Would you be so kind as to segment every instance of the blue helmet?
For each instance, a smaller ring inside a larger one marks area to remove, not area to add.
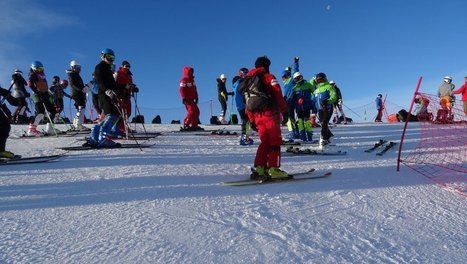
[[[106,54],[110,55],[115,56],[115,54],[113,50],[108,48],[106,48],[102,50],[101,55],[108,55]]]
[[[43,68],[43,64],[39,61],[33,61],[31,65],[31,69],[35,70],[39,68]]]

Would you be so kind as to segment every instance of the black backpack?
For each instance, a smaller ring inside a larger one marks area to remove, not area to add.
[[[271,107],[272,103],[271,96],[267,93],[262,80],[263,75],[255,74],[251,76],[246,76],[240,84],[240,89],[239,87],[240,92],[244,95],[245,100],[245,104],[248,111],[253,112],[258,112],[263,110],[268,107]]]

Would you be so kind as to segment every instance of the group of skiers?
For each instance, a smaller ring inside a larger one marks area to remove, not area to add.
[[[39,61],[32,62],[29,72],[28,80],[26,81],[21,70],[16,69],[13,74],[11,84],[8,89],[0,88],[1,105],[0,144],[0,158],[12,158],[16,155],[4,149],[11,128],[9,123],[23,123],[29,120],[29,126],[25,136],[37,136],[64,133],[54,127],[55,123],[65,122],[60,115],[63,110],[63,96],[73,99],[77,111],[70,129],[72,131],[92,131],[83,125],[88,92],[92,93],[93,106],[98,114],[98,124],[93,127],[91,137],[86,144],[98,146],[116,145],[111,137],[125,134],[128,127],[126,123],[128,118],[131,114],[131,96],[139,90],[133,82],[129,62],[124,60],[118,70],[114,72],[115,55],[113,50],[106,48],[101,53],[101,61],[95,68],[92,81],[85,85],[80,75],[81,66],[76,60],[72,60],[66,72],[68,80],[60,80],[60,76],[52,76],[52,86],[48,86],[43,64]],[[34,104],[35,116],[28,118],[26,113],[29,109],[27,100],[31,100]],[[17,108],[13,115],[4,103],[6,101]],[[39,123],[45,120],[46,124],[44,132],[38,130]],[[70,96],[64,91],[69,84],[71,88]],[[27,85],[32,93],[26,90]]]
[[[269,72],[271,62],[268,57],[264,56],[256,59],[254,68],[250,70],[244,67],[240,68],[238,75],[233,78],[232,85],[235,92],[228,93],[225,84],[227,77],[223,74],[217,79],[219,100],[223,109],[218,121],[225,123],[226,102],[229,95],[234,95],[237,108],[241,121],[241,131],[240,145],[250,145],[253,141],[249,138],[247,129],[257,130],[261,142],[258,147],[254,163],[255,172],[251,174],[251,179],[261,179],[266,177],[275,178],[281,178],[288,177],[288,173],[280,169],[281,154],[280,149],[283,140],[281,132],[281,124],[287,124],[289,132],[287,137],[291,139],[300,139],[304,141],[313,141],[313,125],[309,118],[313,115],[318,115],[321,125],[320,145],[327,145],[333,135],[328,125],[333,113],[333,109],[337,107],[342,115],[342,96],[334,82],[329,82],[325,73],[319,73],[308,82],[299,71],[299,58],[295,56],[292,67],[285,68],[281,76],[284,84],[283,90],[274,75]],[[198,93],[194,82],[193,67],[186,66],[183,70],[183,77],[180,82],[179,91],[187,112],[182,130],[200,130],[199,123]]]

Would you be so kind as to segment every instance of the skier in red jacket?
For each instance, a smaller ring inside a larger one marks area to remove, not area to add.
[[[194,81],[194,69],[186,65],[183,69],[183,76],[180,81],[179,90],[182,100],[182,101],[186,108],[187,114],[184,120],[184,125],[181,129],[181,131],[205,130],[199,126],[199,120],[200,112],[198,106],[198,96],[197,89],[196,85]]]
[[[131,66],[128,61],[124,60],[118,70],[116,71],[115,76],[117,87],[117,102],[118,106],[122,112],[122,115],[118,123],[119,134],[126,135],[126,131],[128,120],[131,115],[131,97],[134,93],[138,93],[139,89],[133,82],[132,73],[130,70]]]
[[[462,94],[461,100],[463,101],[463,110],[466,116],[467,114],[467,75],[464,79],[465,83],[457,90],[453,91],[453,94]]]
[[[288,173],[279,169],[281,160],[280,149],[282,142],[281,128],[280,130],[282,113],[287,112],[287,105],[282,94],[281,88],[275,76],[269,73],[270,60],[265,56],[257,58],[255,64],[255,68],[249,71],[247,76],[252,76],[258,73],[262,78],[262,82],[266,93],[270,95],[270,101],[262,110],[254,112],[249,111],[247,101],[247,114],[251,124],[255,124],[258,132],[261,143],[258,147],[254,163],[255,169],[251,176],[252,179],[263,179],[268,177],[273,178],[283,178],[288,177]]]

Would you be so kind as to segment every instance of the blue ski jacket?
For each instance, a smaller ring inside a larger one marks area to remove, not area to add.
[[[292,71],[290,77],[285,80],[284,79],[283,91],[283,95],[287,102],[288,103],[294,102],[293,101],[293,95],[292,91],[294,86],[295,86],[295,82],[292,77],[294,73],[299,71],[299,65],[298,61],[296,62],[294,62],[292,66]]]

